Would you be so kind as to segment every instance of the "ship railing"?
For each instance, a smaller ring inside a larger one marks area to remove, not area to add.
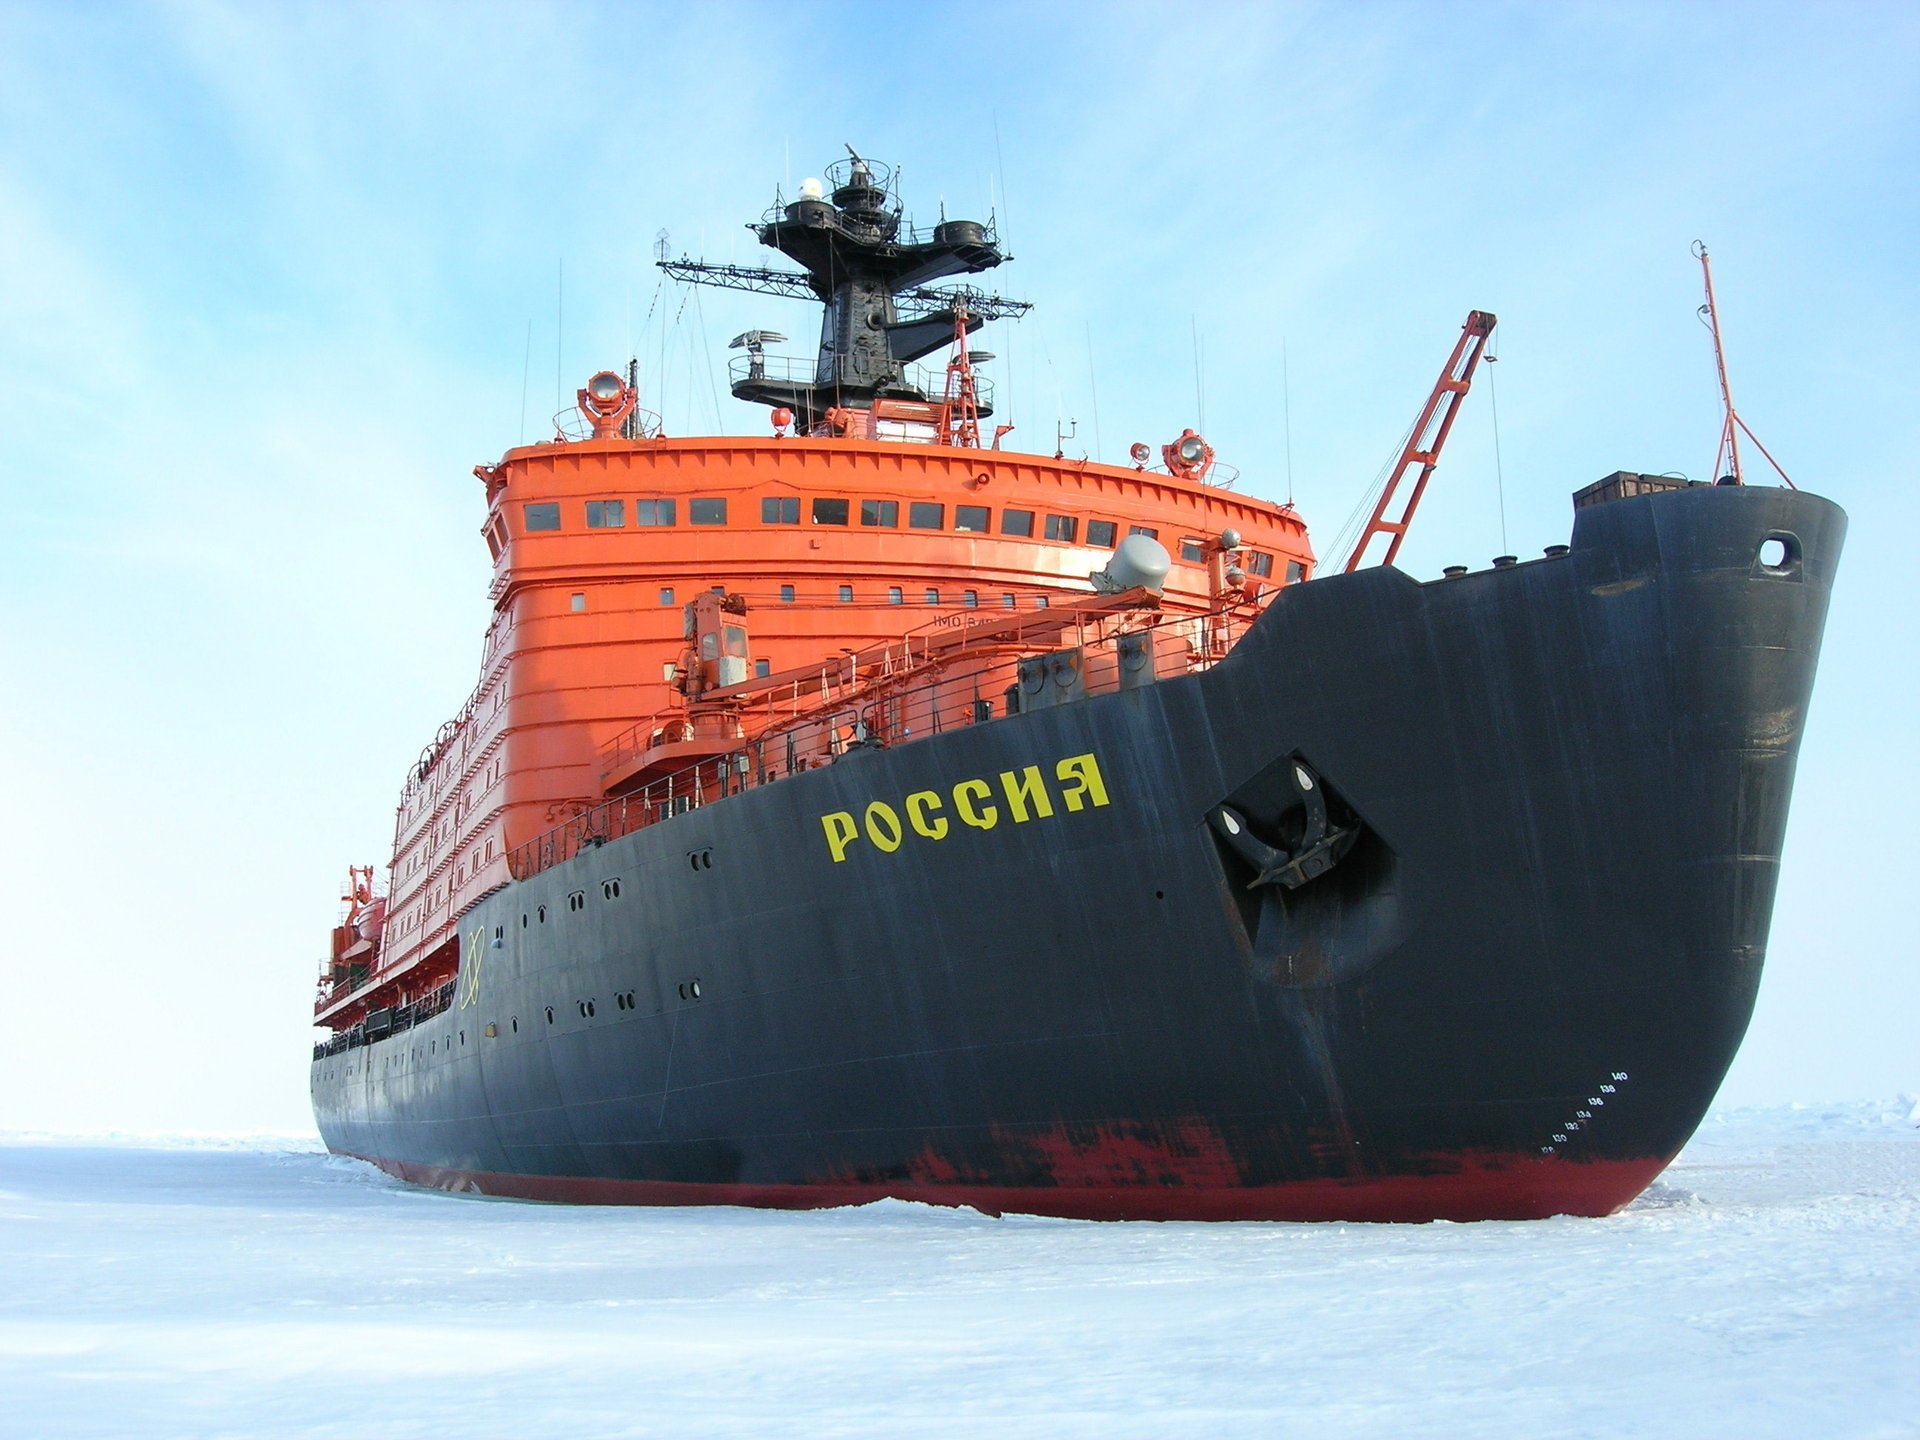
[[[1234,487],[1243,474],[1237,466],[1216,459],[1207,470],[1202,480],[1205,485],[1215,488],[1229,489]],[[1180,479],[1188,478],[1178,474],[1163,463],[1158,465],[1137,467],[1146,473]]]
[[[458,982],[450,980],[428,994],[395,1007],[374,1026],[366,1019],[313,1046],[313,1059],[319,1060],[396,1035],[444,1012],[451,1006]]]
[[[730,360],[728,369],[730,386],[737,391],[740,387],[762,381],[803,387],[844,385],[853,388],[871,388],[874,377],[848,373],[844,357],[837,355],[819,358],[741,355]],[[916,364],[903,367],[898,380],[899,388],[909,389],[933,404],[944,403],[947,385],[947,369]],[[976,375],[974,385],[976,406],[982,415],[991,413],[994,388],[990,379]]]
[[[731,384],[736,387],[745,382],[765,380],[783,384],[810,385],[832,385],[839,382],[839,356],[827,357],[819,360],[790,356],[742,355],[731,360],[728,369]]]
[[[1015,660],[1031,647],[989,643],[955,656],[922,685],[883,688],[838,705],[814,705],[798,716],[781,716],[782,694],[774,691],[758,703],[766,709],[741,716],[766,726],[757,736],[732,749],[669,773],[626,795],[593,806],[508,852],[509,872],[520,881],[653,824],[867,750],[889,748],[1016,712]],[[1205,668],[1231,645],[1216,615],[1159,616],[1138,632],[1150,635],[1154,676],[1168,678]],[[1077,638],[1085,657],[1085,694],[1104,693],[1121,687],[1119,663],[1111,647],[1095,644],[1106,636],[1084,629]]]
[[[553,423],[557,438],[573,442],[583,441],[592,438],[592,426],[576,405],[565,408],[553,415]],[[636,407],[623,426],[623,438],[651,438],[660,434],[663,424],[661,417],[655,412]]]
[[[903,377],[906,383],[926,395],[936,403],[945,403],[947,387],[947,371],[945,367],[932,367],[917,364],[906,366]],[[973,381],[976,408],[982,416],[992,414],[994,389],[993,382],[976,371]]]

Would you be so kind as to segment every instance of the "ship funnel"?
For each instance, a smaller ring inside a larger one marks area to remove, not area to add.
[[[1089,576],[1095,588],[1100,593],[1118,593],[1135,588],[1143,588],[1158,593],[1163,587],[1171,566],[1171,558],[1166,548],[1149,536],[1134,534],[1123,539],[1107,566]]]

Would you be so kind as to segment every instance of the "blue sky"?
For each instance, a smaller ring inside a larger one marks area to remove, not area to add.
[[[763,427],[717,383],[727,337],[754,324],[812,343],[816,318],[790,301],[660,289],[652,246],[760,264],[743,222],[852,144],[901,166],[911,211],[997,215],[1015,261],[998,278],[1037,310],[988,334],[1014,446],[1051,451],[1057,422],[1106,460],[1198,420],[1253,493],[1296,500],[1327,546],[1409,423],[1470,307],[1502,315],[1493,384],[1476,387],[1402,561],[1416,575],[1566,540],[1571,490],[1617,468],[1707,473],[1720,420],[1690,241],[1712,246],[1736,397],[1747,420],[1800,484],[1840,500],[1854,521],[1805,747],[1767,976],[1752,1034],[1722,1097],[1734,1104],[1920,1089],[1907,831],[1916,798],[1915,502],[1920,14],[1907,5],[640,6],[0,4],[0,674],[0,747],[10,919],[0,1026],[0,1126],[192,1128],[305,1124],[304,1012],[346,863],[385,859],[400,775],[472,684],[487,607],[475,463],[545,431],[556,391],[638,349],[647,399],[676,433]]]

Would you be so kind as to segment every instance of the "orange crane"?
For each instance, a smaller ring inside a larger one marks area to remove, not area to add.
[[[1497,320],[1493,313],[1476,310],[1470,312],[1449,358],[1390,473],[1370,519],[1343,568],[1348,573],[1358,568],[1373,537],[1384,534],[1390,537],[1382,563],[1393,563],[1426,487],[1435,469],[1445,442]],[[1407,472],[1416,464],[1421,467],[1397,519],[1390,520],[1385,517]]]

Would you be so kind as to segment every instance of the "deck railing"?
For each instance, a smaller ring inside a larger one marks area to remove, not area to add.
[[[425,1020],[442,1013],[450,1007],[457,983],[450,980],[428,994],[394,1008],[382,1023],[370,1024],[371,1017],[314,1045],[312,1058],[319,1060],[404,1032]]]
[[[892,689],[839,706],[809,711],[800,722],[776,726],[734,748],[659,777],[633,793],[597,804],[507,853],[510,873],[520,881],[594,848],[658,822],[867,749],[888,748],[1016,712],[1005,683],[1013,678],[1013,661],[1025,647],[1001,646],[961,652],[929,682],[907,689]],[[1202,628],[1211,616],[1162,617],[1147,630],[1153,650],[1153,674],[1164,677],[1185,673],[1206,663]],[[1110,656],[1085,668],[1085,694],[1097,694],[1120,688],[1117,661]],[[615,756],[632,756],[638,727],[607,747]]]

